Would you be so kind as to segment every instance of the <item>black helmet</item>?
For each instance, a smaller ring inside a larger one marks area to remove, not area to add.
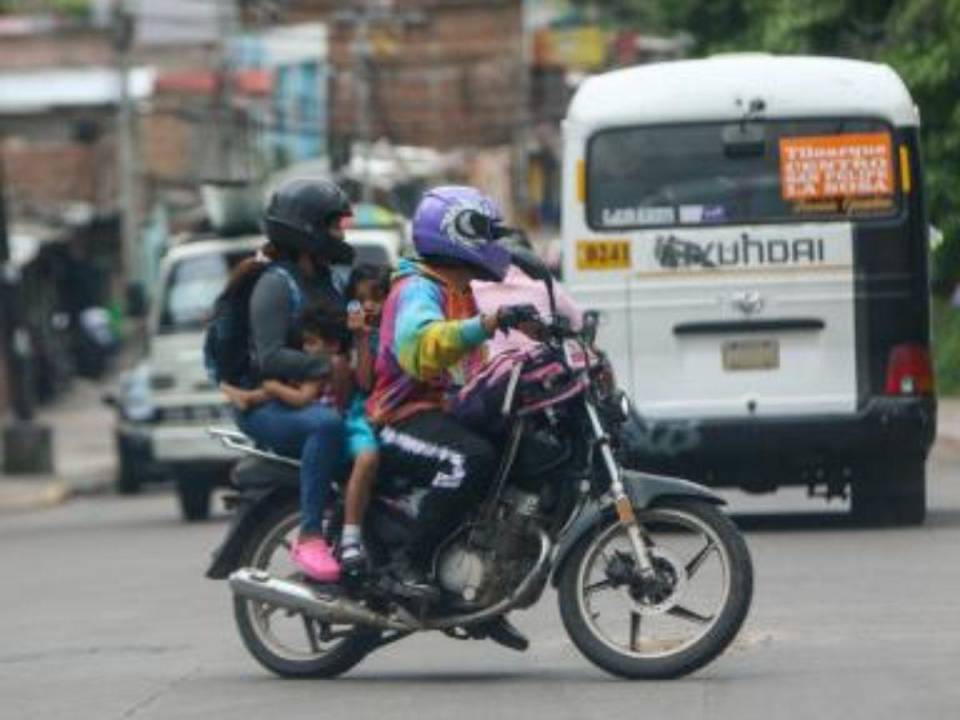
[[[354,255],[353,248],[342,240],[329,236],[329,226],[334,219],[352,215],[349,198],[339,186],[328,180],[317,178],[298,178],[285,181],[273,192],[264,215],[265,232],[270,242],[282,249],[301,251],[320,256],[332,263],[351,263]]]

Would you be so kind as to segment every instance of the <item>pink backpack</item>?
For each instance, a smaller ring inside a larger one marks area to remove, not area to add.
[[[570,372],[548,349],[538,346],[527,350],[509,349],[496,355],[485,363],[458,392],[453,401],[451,411],[464,424],[488,434],[503,430],[511,417],[524,416],[540,411],[567,400],[584,391],[589,381],[579,372]],[[583,368],[584,358],[574,358],[575,369]],[[510,407],[505,406],[511,398],[510,387],[514,388]]]

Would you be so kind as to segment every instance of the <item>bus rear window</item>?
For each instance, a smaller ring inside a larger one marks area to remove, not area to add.
[[[761,121],[625,128],[600,131],[589,143],[587,163],[587,217],[590,227],[602,229],[882,217],[896,214],[899,205],[893,137],[887,124],[871,120],[817,120]]]

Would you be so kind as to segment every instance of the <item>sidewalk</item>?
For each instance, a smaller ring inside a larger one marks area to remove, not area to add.
[[[73,495],[92,494],[109,490],[112,484],[115,470],[115,456],[113,434],[113,410],[101,404],[101,393],[114,381],[110,379],[100,382],[76,379],[68,393],[52,405],[39,409],[36,421],[49,425],[53,432],[54,456],[54,475],[0,476],[0,514],[36,509],[58,504]]]
[[[938,426],[937,443],[949,445],[960,450],[960,397],[938,398]]]

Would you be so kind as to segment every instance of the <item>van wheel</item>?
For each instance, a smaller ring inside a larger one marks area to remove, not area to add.
[[[886,458],[866,465],[862,477],[855,481],[852,490],[851,514],[855,521],[862,524],[897,526],[918,525],[924,522],[926,511],[926,476],[924,459],[912,457],[903,459]]]
[[[137,458],[122,439],[117,437],[117,461],[115,481],[115,488],[118,494],[125,495],[133,495],[139,493],[141,489],[141,485],[139,473],[142,469],[137,466]]]
[[[179,470],[176,480],[176,488],[183,519],[190,522],[204,520],[209,517],[210,511],[211,486],[206,476],[200,472]]]

